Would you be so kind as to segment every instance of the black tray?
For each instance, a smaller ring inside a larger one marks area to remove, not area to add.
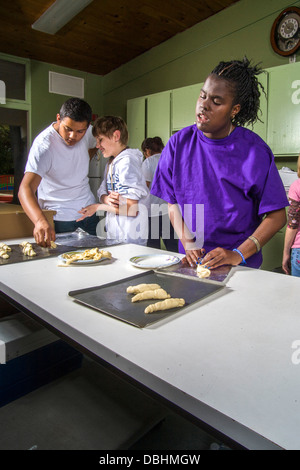
[[[199,280],[188,279],[175,276],[171,276],[153,271],[148,271],[143,273],[114,282],[107,284],[69,292],[68,295],[78,302],[115,318],[121,320],[134,326],[142,328],[148,325],[152,324],[183,310],[192,304],[228,288],[221,284],[206,283]],[[184,306],[164,311],[149,314],[145,314],[144,311],[149,304],[157,302],[157,300],[145,300],[133,303],[131,302],[132,294],[127,294],[126,290],[128,286],[140,284],[141,283],[157,283],[169,293],[174,298],[184,298],[186,302]]]
[[[32,247],[36,254],[35,256],[28,256],[23,254],[23,248],[18,244],[12,244],[6,243],[12,250],[8,252],[9,258],[4,260],[1,256],[0,259],[0,265],[5,265],[23,262],[26,261],[30,261],[53,257],[57,256],[63,253],[74,250],[71,246],[59,246],[58,244],[56,248],[45,248],[41,247],[35,243],[31,243]]]

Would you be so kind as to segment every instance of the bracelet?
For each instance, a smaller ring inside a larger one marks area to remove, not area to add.
[[[259,242],[256,237],[252,236],[249,236],[248,239],[252,240],[256,246],[256,250],[257,248],[256,252],[258,253],[261,249],[260,243]]]
[[[239,250],[235,248],[236,249],[231,250],[234,252],[237,252],[241,257],[242,259],[242,263],[241,261],[240,265],[242,265],[242,266],[247,264],[245,259],[243,255],[240,250]]]

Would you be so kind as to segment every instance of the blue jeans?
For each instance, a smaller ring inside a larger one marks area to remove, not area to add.
[[[298,277],[300,277],[300,248],[293,248],[291,251],[291,275]]]
[[[95,213],[92,217],[87,217],[81,221],[77,222],[76,220],[70,221],[58,221],[54,220],[54,224],[55,232],[57,233],[72,232],[76,230],[77,228],[81,228],[82,229],[91,235],[96,235],[96,228],[99,222],[99,218]]]

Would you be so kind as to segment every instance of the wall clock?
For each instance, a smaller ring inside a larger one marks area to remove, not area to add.
[[[274,51],[280,55],[285,56],[293,55],[297,50],[300,46],[300,8],[294,7],[289,7],[282,11],[273,23],[271,31],[271,44]]]

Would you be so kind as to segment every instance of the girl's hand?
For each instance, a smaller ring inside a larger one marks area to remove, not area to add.
[[[286,256],[284,252],[283,257],[282,264],[282,268],[285,273],[289,275],[291,273],[291,269],[290,254],[287,255]]]
[[[218,247],[218,248],[212,250],[206,254],[202,260],[201,264],[206,265],[209,269],[213,269],[219,267],[223,265],[230,265],[235,266],[239,265],[242,261],[241,256],[237,252]]]
[[[192,250],[186,250],[186,255],[182,260],[183,263],[187,263],[188,264],[192,267],[195,267],[199,261],[205,254],[205,250],[203,249],[194,249]]]

